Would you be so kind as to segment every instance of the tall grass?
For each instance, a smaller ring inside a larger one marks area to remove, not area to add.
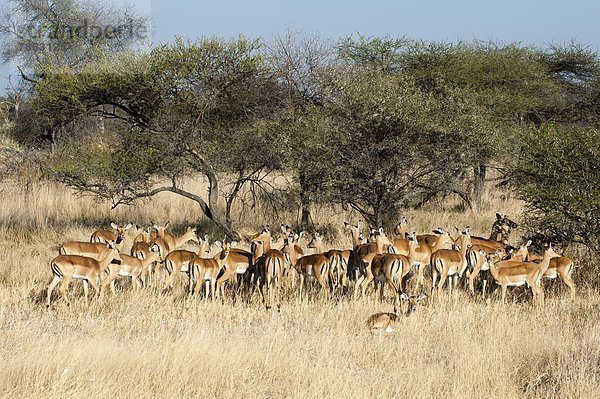
[[[109,221],[146,223],[150,220],[170,221],[181,226],[201,219],[201,215],[188,201],[167,194],[131,207],[112,209],[89,198],[79,198],[61,186],[43,182],[26,187],[4,183],[0,198],[0,397],[18,398],[111,397],[222,397],[301,398],[456,397],[460,398],[593,397],[600,395],[600,293],[590,289],[582,290],[575,301],[568,300],[568,293],[561,287],[548,294],[545,307],[535,307],[526,299],[514,298],[508,305],[501,305],[495,296],[489,304],[475,299],[461,291],[420,307],[416,313],[402,321],[397,333],[388,337],[371,337],[364,324],[373,312],[391,310],[391,297],[381,304],[372,297],[359,300],[343,299],[324,305],[312,293],[310,302],[300,302],[293,294],[284,297],[281,313],[265,311],[256,292],[251,302],[193,303],[187,299],[181,278],[174,292],[130,291],[128,281],[120,281],[116,298],[109,295],[88,305],[83,302],[81,284],[71,283],[72,307],[57,300],[48,311],[43,304],[50,279],[49,261],[55,256],[58,243],[68,239],[88,239],[92,229],[108,226]],[[521,205],[506,193],[488,193],[487,206],[482,215],[459,210],[450,201],[406,214],[414,230],[423,232],[435,227],[472,225],[476,233],[487,235],[496,211],[517,217]],[[315,221],[338,228],[344,220],[356,219],[356,215],[323,208],[314,210]],[[249,215],[238,223],[251,229],[262,223]],[[349,238],[341,234],[332,245],[349,247]]]

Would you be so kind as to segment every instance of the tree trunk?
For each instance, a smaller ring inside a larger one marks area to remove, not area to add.
[[[202,156],[192,149],[188,149],[188,152],[193,155],[193,159],[189,161],[197,170],[201,172],[207,177],[209,182],[208,195],[208,205],[198,196],[192,195],[187,197],[194,199],[200,206],[204,214],[220,228],[221,228],[230,240],[240,241],[240,236],[232,227],[232,222],[229,218],[224,218],[222,214],[217,210],[219,188],[218,190],[218,178],[213,167],[204,160]],[[183,190],[172,188],[183,195]]]
[[[300,172],[299,176],[300,192],[300,201],[301,211],[300,230],[308,230],[310,222],[310,199],[308,186],[305,174]]]
[[[474,166],[474,207],[476,212],[481,212],[482,206],[482,199],[486,174],[486,166],[482,164]]]

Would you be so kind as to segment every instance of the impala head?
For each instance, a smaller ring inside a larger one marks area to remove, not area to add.
[[[517,250],[513,250],[510,254],[510,258],[514,260],[520,260],[524,261],[528,259],[529,250],[528,247],[533,243],[530,239],[527,243],[520,245],[518,249]]]
[[[544,257],[548,256],[551,258],[560,257],[561,255],[557,253],[553,250],[551,242],[550,244],[549,242],[545,249],[544,253]]]
[[[125,240],[125,235],[127,231],[133,227],[132,224],[122,225],[118,225],[113,222],[110,226],[114,229],[115,233],[117,236],[117,242],[120,243]]]
[[[405,315],[409,315],[416,311],[418,303],[424,300],[427,296],[425,293],[421,293],[418,295],[409,295],[405,293],[402,293],[400,297],[401,300],[404,300],[408,302],[408,307]]]
[[[307,247],[310,248],[315,248],[323,241],[324,237],[317,232],[315,232],[312,240],[308,243]]]
[[[487,253],[483,250],[479,250],[479,254],[485,258],[488,265],[489,265],[491,269],[498,261],[502,260],[503,256],[505,255],[505,251],[501,249],[497,249],[494,253]]]
[[[344,223],[344,227],[346,231],[350,231],[352,234],[356,234],[356,235],[360,234],[360,230],[361,226],[359,221],[356,225],[355,225],[345,222]]]
[[[386,235],[384,229],[380,226],[379,230],[375,230],[373,234],[375,238],[375,242],[376,242],[378,246],[392,246],[393,244],[390,240]]]
[[[511,220],[505,215],[503,216],[497,213],[496,218],[492,226],[492,238],[496,240],[499,234],[501,238],[500,242],[501,241],[508,245],[508,239],[512,229],[519,227],[515,222]]]
[[[394,234],[400,236],[406,236],[408,233],[407,228],[408,222],[406,218],[407,217],[401,217],[400,221],[399,222],[396,226],[394,230]]]
[[[191,238],[189,239],[198,243],[200,242],[200,240],[197,234],[197,228],[195,227],[188,227],[188,228],[185,234],[189,235]]]
[[[367,238],[361,233],[359,233],[358,238],[359,242],[362,244],[366,244],[367,242]]]
[[[158,226],[157,224],[153,223],[153,227],[156,231],[159,236],[163,236],[165,232],[166,229],[170,223],[170,221],[167,221],[164,226]]]

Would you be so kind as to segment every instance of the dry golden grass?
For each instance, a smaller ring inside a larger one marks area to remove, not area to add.
[[[50,277],[49,262],[55,255],[58,243],[70,239],[88,239],[94,227],[106,227],[110,221],[170,220],[181,225],[199,220],[199,213],[185,200],[166,195],[134,207],[110,210],[108,205],[74,197],[68,190],[47,182],[25,187],[5,183],[0,194],[0,273],[0,396],[12,398],[117,397],[231,397],[302,398],[455,397],[459,398],[594,397],[600,396],[600,293],[585,288],[572,303],[563,287],[548,294],[544,308],[533,307],[528,300],[517,300],[503,307],[495,296],[489,305],[461,292],[419,308],[418,312],[401,322],[398,331],[390,337],[371,337],[364,324],[369,315],[378,311],[391,311],[391,300],[382,304],[371,299],[352,301],[346,299],[324,306],[318,302],[300,303],[293,297],[284,299],[281,313],[264,311],[256,294],[251,302],[194,304],[187,301],[182,277],[173,293],[129,291],[129,282],[120,282],[118,297],[109,296],[85,305],[80,282],[71,283],[72,308],[57,300],[48,311],[43,304]],[[494,195],[487,198],[491,205],[480,215],[433,208],[407,214],[416,231],[426,231],[433,227],[472,224],[476,233],[487,234],[496,211],[517,216],[520,203]],[[314,213],[317,222],[337,224],[354,214],[334,215],[325,210]]]

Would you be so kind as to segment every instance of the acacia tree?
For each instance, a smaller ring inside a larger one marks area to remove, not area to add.
[[[230,216],[232,200],[227,202],[228,213],[224,214],[218,207],[219,183],[218,171],[234,171],[241,182],[261,183],[254,178],[261,170],[278,168],[280,163],[279,149],[283,147],[277,129],[280,105],[280,89],[268,72],[258,51],[259,42],[243,39],[227,42],[216,39],[205,39],[190,43],[179,40],[173,45],[156,48],[147,55],[122,54],[96,63],[89,63],[75,73],[68,69],[49,65],[42,71],[47,77],[35,85],[34,103],[37,110],[58,125],[64,126],[84,116],[99,115],[114,122],[116,127],[103,138],[67,143],[54,155],[52,166],[60,180],[78,189],[113,201],[114,205],[124,204],[165,191],[181,195],[195,202],[206,216],[217,224],[230,238],[239,239]],[[181,184],[183,177],[201,174],[208,180],[208,194],[186,191]]]
[[[441,193],[455,193],[469,204],[469,199],[463,176],[470,149],[480,145],[481,131],[490,128],[485,117],[485,112],[470,101],[466,93],[448,87],[443,95],[423,92],[410,77],[399,74],[390,74],[376,70],[350,67],[342,69],[332,75],[328,87],[330,91],[325,109],[329,122],[328,126],[330,141],[325,150],[331,162],[323,165],[326,189],[332,200],[347,204],[356,210],[368,221],[377,225],[392,223],[401,208],[419,203]]]
[[[532,128],[521,135],[522,150],[517,163],[512,172],[512,178],[519,195],[527,202],[526,223],[531,234],[540,232],[554,243],[566,245],[579,242],[600,255],[600,172],[597,166],[600,162],[600,144],[598,129],[577,127],[557,128],[551,125],[544,125],[539,128]]]

